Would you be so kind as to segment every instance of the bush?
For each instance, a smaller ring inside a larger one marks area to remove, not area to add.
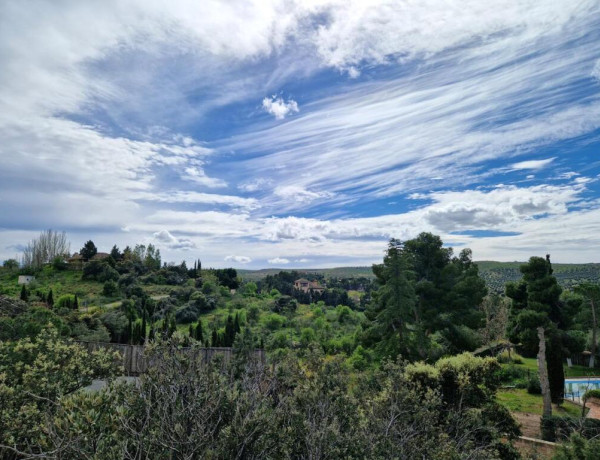
[[[542,417],[542,439],[549,441],[564,441],[570,437],[572,433],[579,432],[584,438],[589,439],[600,437],[600,420],[596,419],[570,417],[551,416],[547,417]]]
[[[266,316],[264,322],[266,327],[271,330],[273,331],[279,329],[283,327],[286,321],[286,318],[278,314],[274,313],[273,313]]]
[[[586,400],[589,398],[593,398],[600,399],[600,390],[598,389],[593,389],[585,392],[583,399]]]
[[[115,295],[118,291],[118,287],[114,280],[109,280],[104,283],[103,287],[102,294],[107,297],[111,297]]]
[[[511,383],[518,380],[523,380],[528,378],[528,374],[527,369],[520,368],[512,364],[506,365],[508,366],[503,366],[499,369],[497,374],[500,381],[504,383]]]
[[[534,375],[529,378],[527,382],[527,392],[530,394],[541,394],[541,387],[538,375]]]

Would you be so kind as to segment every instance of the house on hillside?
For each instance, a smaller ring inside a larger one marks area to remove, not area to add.
[[[109,257],[110,255],[109,253],[99,252],[98,252],[89,260],[103,260]]]
[[[310,281],[306,279],[302,278],[294,281],[294,288],[302,291],[306,293],[312,290],[314,292],[322,293],[326,289],[316,281]]]

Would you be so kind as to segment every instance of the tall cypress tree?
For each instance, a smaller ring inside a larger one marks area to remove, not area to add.
[[[195,337],[201,344],[203,341],[203,333],[202,322],[199,318],[195,331]]]
[[[146,315],[146,311],[144,308],[142,318],[140,343],[143,345],[145,344],[146,340],[147,322],[146,318],[147,314]]]
[[[48,293],[46,302],[49,307],[53,307],[54,304],[53,293],[51,288]]]
[[[217,330],[213,328],[212,333],[211,342],[211,346],[214,347],[218,347],[219,345],[219,339],[218,335]]]
[[[77,310],[78,308],[78,298],[76,294],[74,295],[73,308],[73,309]]]
[[[24,301],[28,301],[29,297],[29,294],[26,288],[25,284],[23,284],[22,287],[20,294],[20,300]]]

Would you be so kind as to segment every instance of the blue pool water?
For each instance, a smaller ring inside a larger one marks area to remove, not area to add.
[[[600,389],[600,378],[595,377],[588,379],[565,379],[565,397],[570,398],[577,397],[581,397],[587,390],[596,389]]]

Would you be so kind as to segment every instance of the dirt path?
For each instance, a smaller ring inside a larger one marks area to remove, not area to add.
[[[518,412],[513,412],[512,415],[517,421],[521,425],[522,435],[527,437],[534,438],[541,438],[540,421],[540,416],[541,415],[537,414]]]

